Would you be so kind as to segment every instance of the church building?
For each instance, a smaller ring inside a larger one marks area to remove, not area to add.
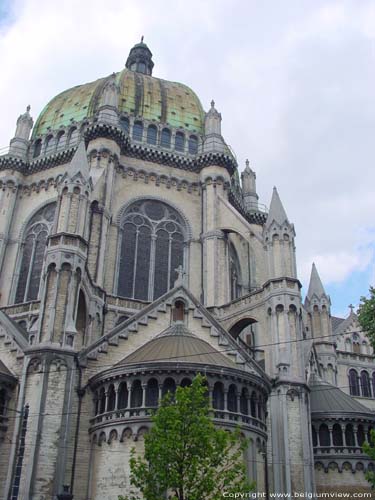
[[[231,431],[238,426],[251,441],[244,457],[248,477],[256,481],[257,493],[370,492],[365,473],[374,469],[374,463],[361,449],[375,423],[375,355],[352,309],[347,318],[331,317],[330,302],[314,264],[306,297],[303,302],[295,255],[295,230],[274,187],[268,208],[257,200],[256,175],[248,163],[240,167],[221,133],[221,116],[213,100],[206,111],[196,94],[186,85],[153,77],[152,53],[143,40],[131,49],[124,70],[64,91],[49,102],[34,123],[29,107],[20,115],[7,153],[0,158],[0,500],[116,500],[130,491],[129,457],[133,447],[141,454],[153,413],[165,393],[190,384],[197,372],[205,375],[215,424]]]

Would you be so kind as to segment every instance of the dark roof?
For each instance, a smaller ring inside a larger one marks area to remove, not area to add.
[[[332,329],[334,333],[335,331],[344,320],[344,318],[341,318],[333,316],[331,317],[332,323]]]
[[[372,413],[370,409],[361,404],[349,395],[345,393],[337,387],[324,381],[314,374],[310,378],[309,384],[311,392],[310,399],[311,397],[311,412],[314,413],[322,412],[327,413],[353,413],[370,414]]]
[[[181,323],[176,323],[164,331],[156,337],[119,362],[116,366],[120,366],[158,362],[195,363],[207,365],[221,366],[235,368],[235,364],[226,356],[215,349],[212,345],[196,336]]]

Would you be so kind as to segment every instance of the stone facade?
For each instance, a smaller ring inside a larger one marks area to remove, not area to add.
[[[34,125],[29,108],[19,117],[8,155],[0,156],[0,305],[0,499],[57,499],[64,489],[70,490],[76,500],[114,500],[129,490],[129,454],[132,447],[142,454],[144,436],[150,426],[150,413],[167,390],[189,383],[197,372],[205,373],[215,423],[229,430],[238,425],[251,441],[245,457],[248,472],[260,492],[369,491],[363,472],[374,466],[361,452],[360,442],[373,423],[365,407],[374,408],[375,383],[374,355],[352,312],[348,319],[330,318],[330,302],[314,266],[309,291],[303,305],[295,258],[295,231],[274,188],[269,210],[258,202],[255,174],[248,163],[239,180],[236,161],[221,134],[221,116],[213,103],[206,114],[197,96],[186,86],[153,78],[152,52],[143,42],[132,48],[125,71],[70,90],[51,100]],[[326,389],[348,393],[341,406],[324,408],[315,380],[320,380]],[[353,425],[354,440],[337,441],[336,422]]]

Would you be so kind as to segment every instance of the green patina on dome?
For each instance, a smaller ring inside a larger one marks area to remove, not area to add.
[[[205,114],[199,99],[195,93],[188,87],[180,83],[170,82],[127,69],[116,74],[116,80],[120,89],[118,107],[120,113],[125,113],[149,120],[168,124],[172,127],[181,128],[200,134],[204,134],[204,118]],[[83,85],[74,87],[65,91],[53,98],[40,114],[33,130],[33,138],[57,130],[61,127],[69,126],[73,122],[80,122],[86,118],[90,118],[94,116],[99,106],[103,87],[110,77],[106,77]]]

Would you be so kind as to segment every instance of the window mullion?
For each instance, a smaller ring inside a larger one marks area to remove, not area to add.
[[[154,284],[155,272],[156,250],[156,237],[157,239],[156,233],[153,232],[151,235],[150,259],[149,278],[149,282],[148,297],[151,302],[153,300],[154,292]]]
[[[24,302],[27,302],[28,298],[29,288],[33,269],[34,263],[35,250],[37,242],[37,236],[35,235],[33,242],[32,252],[31,253],[29,269],[25,290]]]
[[[171,258],[172,248],[171,250],[172,243],[172,239],[171,235],[169,235],[169,239],[168,256],[168,269],[167,288],[167,292],[171,287],[170,283],[171,269]]]
[[[133,275],[132,294],[132,298],[135,298],[135,292],[136,274],[137,266],[138,248],[138,244],[139,230],[137,227],[136,231],[135,250],[134,262]]]

